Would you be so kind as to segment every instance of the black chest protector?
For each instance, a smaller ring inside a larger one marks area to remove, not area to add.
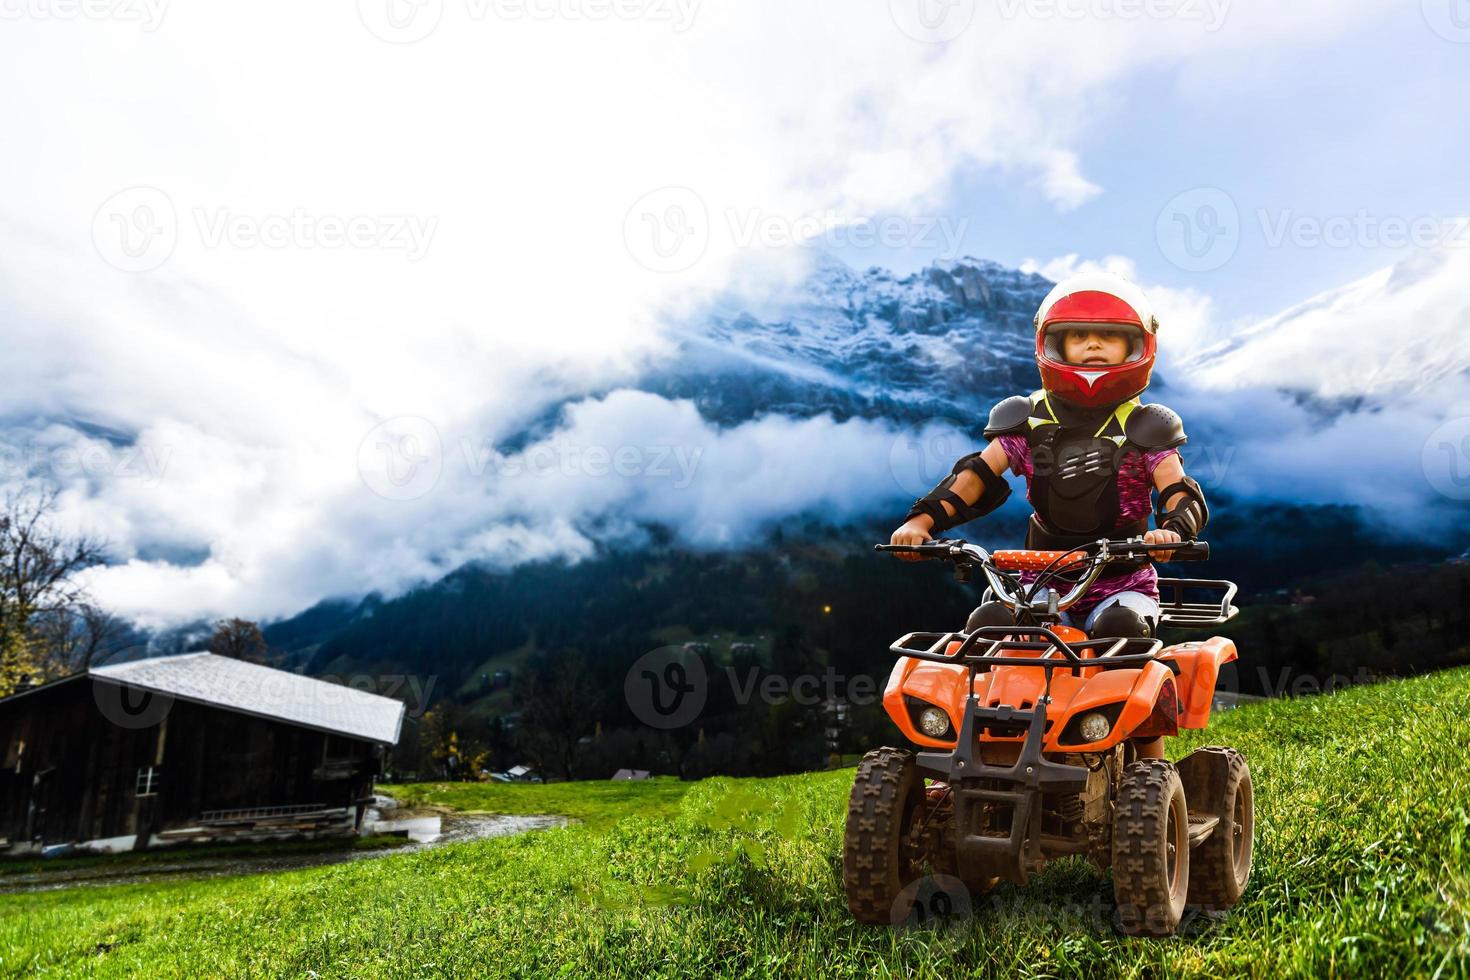
[[[1140,536],[1148,530],[1148,515],[1125,523],[1122,519],[1118,480],[1119,467],[1127,453],[1159,450],[1180,445],[1186,440],[1178,415],[1161,405],[1142,405],[1136,398],[1100,411],[1086,412],[1049,400],[1042,390],[1028,396],[1015,396],[995,406],[985,435],[1025,435],[1032,457],[1031,499],[1035,512],[1028,529],[1027,548],[1061,550],[1105,538]]]

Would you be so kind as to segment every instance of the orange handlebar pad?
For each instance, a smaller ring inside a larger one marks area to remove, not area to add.
[[[1087,559],[1087,553],[1080,551],[1067,552],[1057,551],[1015,550],[1003,550],[992,553],[992,559],[996,568],[1011,571],[1041,571],[1055,562],[1058,569],[1069,568]]]

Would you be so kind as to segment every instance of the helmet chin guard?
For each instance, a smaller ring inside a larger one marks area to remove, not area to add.
[[[1074,274],[1059,282],[1043,301],[1035,317],[1036,339],[1036,358],[1044,389],[1049,395],[1083,408],[1099,408],[1117,404],[1139,395],[1149,383],[1156,352],[1157,321],[1143,293],[1130,281],[1113,273]],[[1064,360],[1059,335],[1064,330],[1089,328],[1119,330],[1133,333],[1128,359],[1116,365],[1070,363]]]

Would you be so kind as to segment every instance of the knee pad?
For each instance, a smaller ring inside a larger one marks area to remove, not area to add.
[[[1003,603],[997,600],[992,600],[975,608],[970,615],[965,626],[965,632],[969,633],[980,627],[1005,626],[1015,626],[1015,620],[1012,611]]]
[[[1098,614],[1093,623],[1090,635],[1094,638],[1111,638],[1115,637],[1146,638],[1152,637],[1152,631],[1148,620],[1132,609],[1118,604],[1108,607]]]

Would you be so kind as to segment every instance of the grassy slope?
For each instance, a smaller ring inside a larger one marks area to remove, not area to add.
[[[1175,739],[1173,754],[1205,742],[1236,744],[1250,759],[1259,803],[1256,868],[1247,898],[1226,922],[1171,941],[1125,940],[1111,932],[1108,881],[1077,860],[1055,865],[1023,890],[1001,885],[962,931],[905,933],[856,926],[845,910],[839,878],[840,838],[850,771],[750,781],[709,780],[686,788],[662,782],[579,789],[600,798],[583,804],[588,825],[329,867],[230,880],[122,886],[0,898],[0,966],[6,973],[189,975],[611,975],[637,977],[693,974],[895,976],[1246,975],[1465,976],[1470,963],[1470,669],[1291,702],[1268,702],[1217,715],[1209,736]],[[437,788],[427,785],[405,794],[424,801],[460,800],[473,809],[570,809],[579,786]],[[669,884],[689,886],[688,904],[671,904],[650,891]]]

